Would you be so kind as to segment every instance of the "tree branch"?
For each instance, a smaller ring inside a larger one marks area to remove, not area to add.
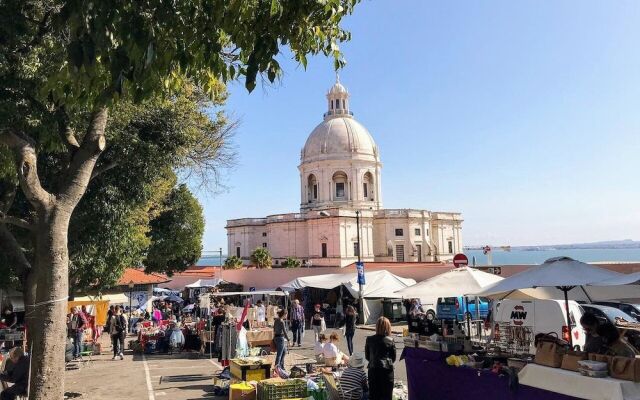
[[[0,224],[9,224],[20,227],[21,228],[29,230],[34,230],[34,226],[32,224],[25,220],[14,216],[6,215],[4,212],[0,211]]]
[[[64,105],[56,109],[56,115],[58,123],[59,128],[58,133],[60,137],[63,142],[67,147],[70,153],[72,153],[77,150],[80,146],[76,138],[73,130],[70,126],[69,117],[67,113]]]
[[[26,197],[35,209],[48,208],[53,200],[53,196],[44,189],[41,185],[37,170],[37,157],[34,144],[31,139],[19,133],[3,129],[0,133],[0,142],[8,146],[13,152],[16,160],[18,176],[21,188]]]
[[[100,167],[95,168],[91,176],[91,180],[95,179],[97,177],[105,172],[106,172],[120,165],[116,162],[112,162],[100,166]]]
[[[94,168],[99,156],[105,148],[106,142],[104,134],[108,117],[108,109],[104,106],[100,106],[92,112],[86,133],[80,146],[73,156],[61,188],[59,200],[74,208],[83,196],[93,173]]]

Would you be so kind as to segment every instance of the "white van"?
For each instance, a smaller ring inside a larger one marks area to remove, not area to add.
[[[585,335],[579,321],[583,314],[583,310],[577,302],[569,300],[569,309],[571,325],[571,330],[567,326],[567,320],[564,300],[504,300],[494,302],[492,313],[493,342],[505,350],[518,354],[535,354],[534,338],[537,334],[555,332],[559,337],[568,341],[571,333],[573,346],[577,345],[583,348],[585,341]]]

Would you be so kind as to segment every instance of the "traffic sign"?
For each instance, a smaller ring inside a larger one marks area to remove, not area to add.
[[[365,285],[365,279],[364,266],[364,262],[356,262],[357,276],[359,286],[360,285]]]
[[[461,253],[457,253],[453,258],[453,263],[455,267],[458,267],[467,266],[469,261],[468,260],[467,256]]]

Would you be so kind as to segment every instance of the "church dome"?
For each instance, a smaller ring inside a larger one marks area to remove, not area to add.
[[[310,134],[301,153],[301,162],[305,163],[323,160],[342,159],[358,159],[379,162],[378,149],[371,135],[365,127],[353,118],[353,114],[349,109],[349,94],[346,88],[337,80],[327,94],[328,110],[324,115],[324,119]]]
[[[332,159],[359,158],[368,159],[372,161],[378,161],[378,154],[377,147],[371,135],[365,127],[351,117],[336,117],[327,119],[318,125],[312,132],[308,138],[302,152],[302,163]]]

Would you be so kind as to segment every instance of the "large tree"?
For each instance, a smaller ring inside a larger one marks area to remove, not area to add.
[[[13,263],[31,271],[25,283],[29,297],[29,312],[39,323],[31,332],[33,342],[30,399],[63,399],[65,301],[69,292],[68,282],[69,266],[68,231],[72,214],[86,191],[98,159],[107,146],[106,130],[110,109],[124,97],[137,102],[156,95],[179,91],[185,82],[192,82],[206,93],[215,94],[221,81],[243,77],[247,89],[253,90],[258,76],[264,74],[272,82],[281,73],[277,57],[282,47],[289,47],[294,58],[305,66],[307,54],[322,53],[336,57],[336,68],[342,64],[337,43],[350,37],[339,25],[343,17],[351,12],[358,0],[173,0],[122,1],[118,0],[6,0],[0,3],[0,142],[13,156],[10,164],[5,156],[0,157],[4,180],[0,195],[4,201],[14,197],[18,186],[31,211],[28,220],[8,214],[5,206],[0,211],[0,242]],[[64,149],[61,171],[51,183],[45,185],[40,177],[46,173],[40,153],[55,148]],[[34,243],[31,263],[6,224],[18,225]]]

